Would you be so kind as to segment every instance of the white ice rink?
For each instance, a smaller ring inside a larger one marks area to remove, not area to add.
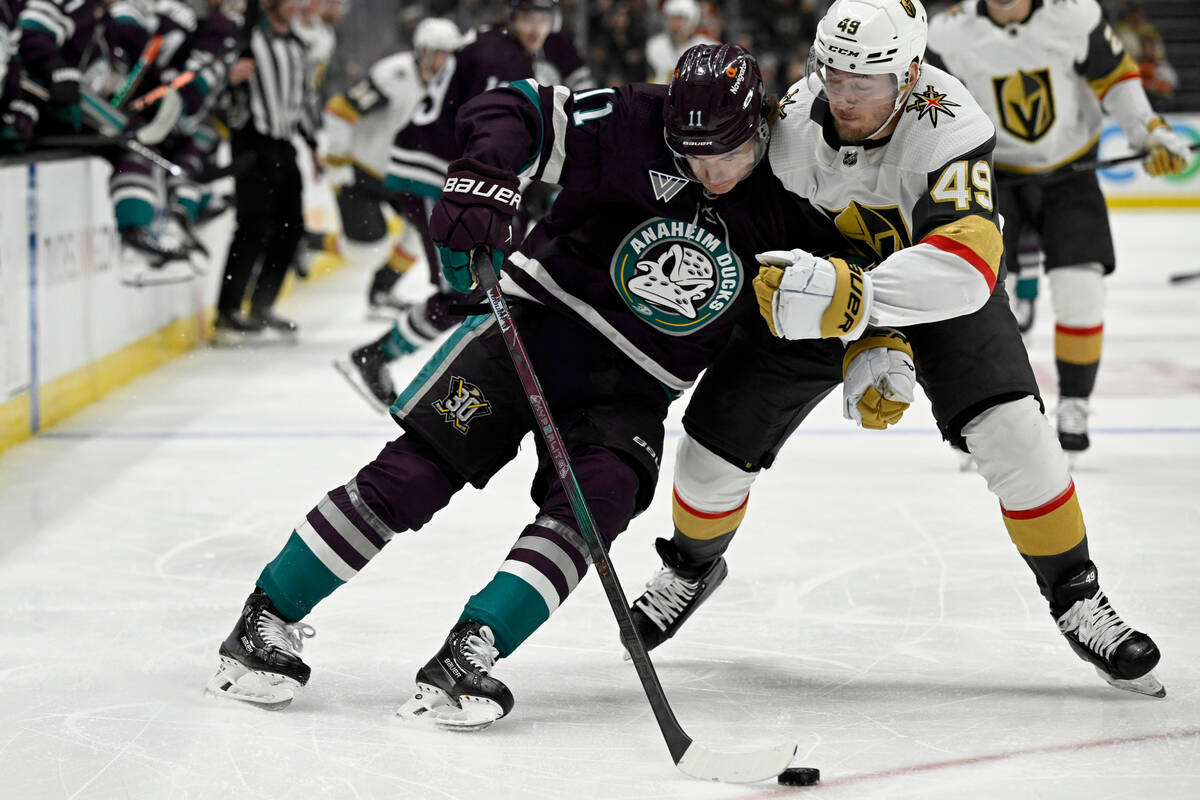
[[[798,741],[797,764],[821,768],[821,787],[706,785],[674,769],[630,664],[622,660],[616,627],[594,574],[556,616],[495,671],[517,697],[513,714],[480,734],[456,734],[416,727],[393,716],[417,669],[438,647],[469,595],[483,586],[535,510],[527,495],[532,446],[482,493],[468,489],[424,531],[398,537],[365,573],[321,604],[309,618],[318,634],[304,649],[314,677],[287,711],[273,713],[201,695],[217,652],[261,568],[323,492],[343,483],[399,429],[367,408],[330,367],[330,361],[383,328],[361,321],[367,274],[347,269],[295,292],[280,308],[303,326],[299,347],[234,352],[200,348],[0,457],[0,798],[482,798],[949,798],[1198,798],[1200,786],[1200,283],[1168,287],[1168,274],[1200,270],[1195,244],[1200,212],[1114,214],[1120,269],[1111,281],[1105,350],[1092,421],[1093,448],[1078,465],[1076,480],[1102,585],[1123,617],[1154,636],[1164,654],[1158,673],[1169,694],[1162,701],[1112,690],[1069,650],[1002,525],[996,502],[976,474],[959,473],[955,457],[936,434],[923,397],[893,432],[858,432],[826,402],[756,486],[725,584],[676,638],[653,654],[659,674],[684,729],[708,747],[731,749]],[[682,401],[670,421],[667,455],[656,501],[617,542],[612,558],[629,595],[635,595],[658,564],[650,542],[670,532],[669,481]],[[1053,408],[1052,322],[1044,285],[1032,357]],[[410,359],[396,371],[402,381],[420,366]]]

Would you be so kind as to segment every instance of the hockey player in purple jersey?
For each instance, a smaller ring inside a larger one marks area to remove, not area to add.
[[[527,80],[479,97],[464,108],[457,125],[464,156],[453,163],[431,222],[450,284],[462,292],[474,286],[467,253],[488,246],[500,261],[512,242],[520,176],[564,187],[550,213],[505,262],[502,284],[573,461],[574,472],[604,541],[611,542],[651,500],[657,479],[667,407],[715,357],[741,319],[758,318],[752,284],[756,252],[795,241],[821,248],[810,235],[813,208],[785,190],[762,159],[769,140],[768,108],[756,62],[741,47],[701,46],[685,53],[670,87],[638,85],[576,93]],[[390,409],[405,432],[345,484],[330,491],[292,532],[279,555],[264,568],[232,632],[220,647],[220,667],[208,686],[214,693],[265,705],[286,705],[311,674],[299,651],[313,629],[302,621],[319,601],[356,575],[399,532],[420,529],[468,483],[480,489],[511,459],[534,422],[494,316],[471,316],[438,351]],[[438,653],[416,673],[417,693],[398,712],[453,727],[483,727],[512,710],[513,696],[491,673],[497,659],[509,656],[570,595],[587,571],[589,554],[549,458],[541,449],[530,493],[538,508],[491,581],[469,600]],[[820,353],[833,345],[808,344]]]
[[[411,305],[384,336],[350,352],[349,362],[338,368],[364,397],[385,410],[397,395],[385,365],[425,345],[462,321],[452,314],[449,307],[458,300],[440,275],[440,266],[428,233],[428,215],[445,182],[447,164],[460,154],[454,131],[459,110],[473,97],[495,87],[531,77],[546,85],[564,85],[573,92],[592,88],[593,82],[567,31],[559,28],[559,0],[511,0],[505,25],[471,30],[444,70],[444,76],[426,86],[425,96],[405,126],[396,133],[385,185],[424,240],[433,291],[424,301]],[[524,194],[523,212],[528,216],[531,199],[539,206],[549,205],[547,184],[530,187]],[[388,285],[378,284],[371,291],[391,289]]]

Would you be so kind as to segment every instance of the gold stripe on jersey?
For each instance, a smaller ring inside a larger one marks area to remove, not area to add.
[[[343,95],[339,94],[329,100],[326,105],[327,111],[352,123],[357,123],[361,117],[359,113]]]
[[[959,256],[976,268],[985,278],[990,288],[994,287],[998,274],[1003,248],[1003,238],[995,221],[978,215],[971,215],[960,218],[932,230],[919,242]]]
[[[1120,62],[1114,70],[1105,76],[1087,81],[1092,90],[1101,101],[1110,89],[1116,84],[1124,80],[1135,78],[1140,78],[1140,71],[1137,65],[1126,52]]]
[[[1098,133],[1092,137],[1081,147],[1065,158],[1050,164],[1042,166],[1032,167],[995,161],[995,169],[999,171],[1023,174],[1035,174],[1053,171],[1076,161],[1085,155],[1097,145],[1100,137]]]
[[[1100,360],[1103,344],[1103,325],[1084,328],[1078,328],[1056,325],[1055,332],[1055,358],[1067,363],[1088,366],[1096,364]]]
[[[1020,553],[1029,556],[1052,556],[1067,552],[1083,541],[1086,532],[1084,522],[1074,487],[1073,481],[1064,492],[1050,501],[1034,509],[1012,511],[1001,507],[1005,525],[1011,538]]]
[[[677,492],[673,492],[673,503],[672,515],[675,528],[689,539],[707,541],[732,533],[739,527],[746,513],[748,497],[736,508],[725,512],[705,512],[692,508],[681,499]]]

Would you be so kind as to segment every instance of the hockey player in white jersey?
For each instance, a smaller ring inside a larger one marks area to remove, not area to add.
[[[698,44],[712,44],[713,40],[697,31],[702,11],[697,0],[668,0],[662,5],[663,30],[647,39],[645,51],[648,82],[666,84],[670,82],[675,65],[686,50]]]
[[[309,233],[307,244],[310,252],[333,252],[354,264],[365,262],[375,269],[368,292],[368,313],[393,319],[406,305],[391,293],[398,279],[423,255],[427,263],[437,265],[435,249],[424,233],[426,211],[421,201],[384,188],[392,140],[398,130],[407,125],[430,90],[436,91],[453,73],[453,53],[462,37],[456,25],[446,18],[425,18],[414,29],[413,50],[389,55],[374,63],[364,78],[329,100],[325,110],[325,128],[328,140],[325,149],[326,178],[335,188],[342,225],[341,235]],[[407,222],[394,245],[382,207],[385,203]],[[343,364],[339,368],[349,376],[357,373]]]
[[[934,19],[930,24],[929,60],[958,76],[995,124],[998,133],[995,154],[997,199],[1005,220],[1005,251],[1016,254],[1022,227],[1033,227],[1041,239],[1055,320],[1055,352],[1060,394],[1057,411],[1058,435],[1063,448],[1073,457],[1090,446],[1087,420],[1102,351],[1105,303],[1104,276],[1114,271],[1115,259],[1105,202],[1095,172],[1068,170],[1074,162],[1095,160],[1104,111],[1117,119],[1134,151],[1147,150],[1145,169],[1152,175],[1175,174],[1185,169],[1189,156],[1188,143],[1151,109],[1136,64],[1124,50],[1095,0],[987,0],[957,5]]]
[[[927,26],[920,0],[837,0],[820,23],[806,77],[790,90],[770,143],[769,163],[784,185],[824,212],[853,256],[824,258],[802,250],[762,252],[755,287],[765,325],[745,326],[706,373],[689,400],[674,473],[673,538],[656,543],[664,565],[630,609],[645,644],[651,648],[668,639],[727,576],[724,553],[746,512],[751,485],[806,414],[841,382],[845,416],[868,428],[885,428],[900,417],[920,382],[944,439],[975,457],[979,471],[997,497],[1006,531],[1034,574],[1055,622],[1073,649],[1115,687],[1157,696],[1166,693],[1151,671],[1160,658],[1155,642],[1120,619],[1100,589],[1067,460],[1048,421],[1003,285],[1002,246],[992,175],[993,125],[957,78],[923,63]]]

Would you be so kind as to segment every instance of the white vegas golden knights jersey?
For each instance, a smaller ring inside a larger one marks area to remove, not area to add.
[[[836,137],[824,92],[815,96],[803,79],[791,88],[783,103],[784,116],[775,126],[770,147],[771,167],[787,189],[805,198],[832,221],[851,249],[875,267],[870,271],[875,295],[870,325],[901,326],[944,320],[980,309],[990,295],[1000,271],[1002,244],[993,190],[991,157],[995,138],[993,124],[958,80],[937,68],[924,65],[892,136],[880,143],[842,145]]]
[[[994,121],[998,138],[994,159],[998,170],[1025,173],[1041,172],[1061,167],[1087,154],[1098,141],[1102,123],[1101,101],[1111,88],[1124,80],[1139,79],[1139,71],[1104,18],[1096,0],[1036,0],[1027,21],[1000,26],[988,18],[983,0],[956,5],[930,22],[928,60],[942,66],[963,81]]]
[[[397,131],[407,125],[419,111],[419,106],[431,91],[444,88],[454,70],[454,57],[450,56],[428,86],[421,82],[413,52],[405,52],[384,57],[372,65],[366,77],[329,101],[326,106],[326,117],[330,154],[349,157],[366,172],[382,180],[387,174],[392,141]]]

